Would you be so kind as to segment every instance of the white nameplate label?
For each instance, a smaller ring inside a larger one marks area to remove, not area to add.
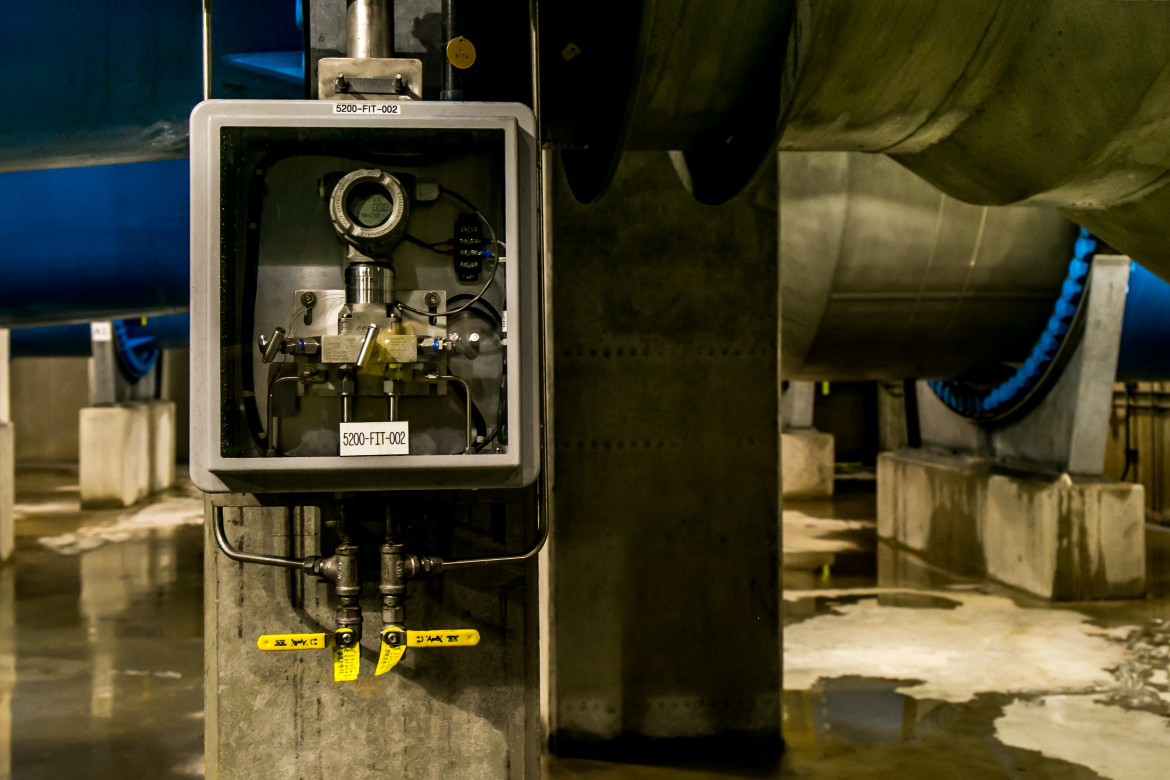
[[[409,422],[380,422],[340,423],[340,456],[392,455],[409,455]]]
[[[110,322],[91,322],[91,337],[92,341],[101,342],[107,342],[112,340],[112,327]]]
[[[343,101],[333,103],[333,114],[368,115],[398,115],[402,113],[401,107],[402,102]]]

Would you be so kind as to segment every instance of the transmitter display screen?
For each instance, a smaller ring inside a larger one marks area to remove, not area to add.
[[[393,208],[391,200],[387,192],[378,184],[374,182],[364,182],[354,187],[350,194],[347,206],[351,219],[366,228],[374,228],[380,226],[390,218]]]

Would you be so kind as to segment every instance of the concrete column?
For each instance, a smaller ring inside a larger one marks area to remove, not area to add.
[[[79,481],[82,506],[88,508],[130,506],[150,493],[151,457],[151,415],[147,405],[129,405],[83,408],[79,415]]]
[[[114,350],[112,322],[93,322],[91,326],[90,406],[100,406],[114,404],[123,399],[120,392],[124,383],[120,383]]]
[[[411,629],[473,627],[482,635],[479,647],[441,650],[408,649],[398,667],[383,676],[374,676],[381,619],[376,571],[366,572],[361,670],[356,682],[334,683],[330,651],[260,652],[255,643],[261,634],[332,631],[335,625],[332,586],[292,570],[231,562],[216,548],[209,509],[205,559],[205,751],[207,780],[241,780],[258,777],[334,780],[344,777],[407,777],[419,780],[523,780],[540,777],[535,566],[510,566],[449,572],[436,579],[410,583],[406,603],[407,626]],[[226,530],[229,541],[247,552],[301,556],[321,553],[318,509],[226,508]],[[507,539],[509,549],[521,549],[523,538]],[[509,518],[507,536],[516,528]]]
[[[11,421],[10,400],[10,367],[9,334],[7,330],[0,329],[0,561],[8,561],[14,546],[14,510],[15,460],[14,427]]]
[[[551,743],[559,755],[678,761],[681,749],[773,753],[779,752],[779,455],[777,229],[775,176],[721,208],[700,205],[682,189],[665,155],[627,152],[609,193],[595,205],[581,206],[558,176],[552,216],[555,250],[556,523],[550,559]]]

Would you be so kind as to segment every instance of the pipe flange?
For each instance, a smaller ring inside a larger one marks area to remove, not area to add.
[[[404,235],[409,212],[409,202],[405,189],[396,177],[380,169],[359,169],[349,173],[336,184],[330,199],[330,215],[335,229],[343,240],[368,256],[386,256]]]

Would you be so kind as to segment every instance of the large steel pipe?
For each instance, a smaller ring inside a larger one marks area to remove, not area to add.
[[[883,156],[839,153],[790,153],[780,158],[780,185],[783,376],[792,379],[889,379],[909,377],[947,378],[1001,367],[1026,356],[1043,328],[1061,288],[1072,251],[1075,227],[1052,208],[972,206],[948,197]]]
[[[780,159],[783,373],[788,379],[841,380],[920,378],[993,377],[1023,361],[1045,329],[1073,254],[1074,227],[1050,207],[975,207],[945,195],[882,156],[831,152],[785,154]],[[1170,284],[1134,263],[1128,285],[1117,374],[1118,381],[1158,381],[1170,379]]]
[[[904,0],[703,3],[696,0],[647,0],[603,6],[546,2],[540,2],[542,118],[548,141],[562,146],[566,172],[578,198],[591,201],[602,194],[623,147],[675,150],[676,167],[700,200],[716,202],[737,193],[771,146],[760,139],[779,137],[781,150],[887,153],[956,199],[988,206],[1026,202],[1053,205],[1165,278],[1170,278],[1170,143],[1170,5],[1163,2],[1008,0],[965,0],[960,4]]]
[[[799,5],[788,44],[782,95],[782,150],[848,150],[886,153],[955,198],[980,204],[1041,203],[1063,207],[1068,215],[1164,277],[1170,276],[1170,234],[1164,215],[1170,212],[1170,143],[1170,8],[1164,3],[1122,2],[1043,2],[1039,0],[974,0],[957,5],[891,0],[807,0]]]
[[[600,197],[610,183],[624,148],[679,150],[677,162],[697,198],[710,203],[725,201],[741,190],[775,147],[783,48],[793,0],[606,0],[589,4],[537,1],[542,130],[547,140],[561,147],[565,173],[575,196],[584,203]]]

